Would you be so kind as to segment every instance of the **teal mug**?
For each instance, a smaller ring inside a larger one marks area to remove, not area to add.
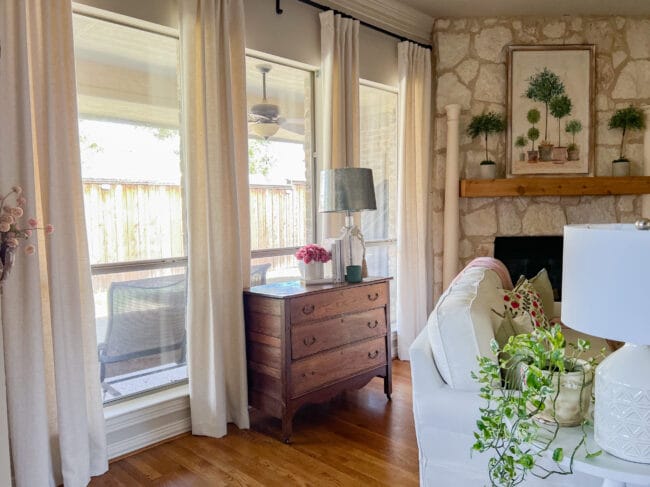
[[[362,282],[362,266],[358,265],[350,265],[346,267],[346,281],[349,283],[357,283]]]

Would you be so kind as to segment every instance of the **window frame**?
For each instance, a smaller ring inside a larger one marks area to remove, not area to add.
[[[180,43],[180,33],[177,29],[83,4],[72,2],[72,14],[99,20],[130,28],[168,37],[174,39]],[[143,271],[181,267],[187,268],[188,259],[187,252],[187,236],[185,236],[185,256],[168,257],[156,259],[136,260],[94,264],[90,265],[91,276],[125,273],[126,272]],[[189,377],[175,382],[144,390],[125,396],[102,401],[103,409],[122,403],[126,403],[167,390],[177,388],[187,388],[189,383]],[[184,217],[186,213],[185,201],[181,200],[182,213]],[[179,113],[182,108],[179,99]],[[181,154],[181,170],[183,165]],[[181,128],[179,119],[179,134]],[[180,68],[180,61],[177,66]]]
[[[311,157],[309,161],[305,161],[307,167],[311,172],[312,189],[311,194],[311,232],[313,240],[317,242],[320,231],[318,227],[318,191],[319,183],[317,145],[317,135],[319,128],[317,122],[316,110],[318,106],[317,99],[319,93],[316,88],[316,80],[319,71],[318,67],[248,48],[245,50],[246,58],[252,58],[264,62],[270,62],[309,73],[311,97],[310,102],[310,118],[311,128],[309,141]],[[289,256],[293,255],[301,246],[283,247],[251,250],[251,260],[262,258]]]

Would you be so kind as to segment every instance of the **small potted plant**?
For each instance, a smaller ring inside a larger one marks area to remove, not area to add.
[[[539,130],[534,126],[539,122],[540,118],[540,112],[535,108],[531,108],[527,113],[527,119],[529,123],[533,126],[528,130],[527,135],[528,138],[531,142],[531,150],[527,152],[527,156],[528,162],[536,163],[539,159],[539,152],[536,150],[534,145],[536,140],[539,138],[540,134]]]
[[[519,150],[519,160],[523,162],[524,161],[526,160],[526,153],[524,150],[527,144],[528,140],[525,135],[521,135],[517,136],[514,143],[515,147]]]
[[[480,115],[474,116],[471,121],[467,129],[467,134],[473,139],[480,136],[484,136],[485,146],[485,159],[480,164],[480,173],[482,179],[494,179],[496,176],[496,163],[489,159],[488,144],[488,136],[491,134],[500,133],[505,130],[505,120],[502,116],[494,112],[489,112]]]
[[[548,161],[552,160],[552,153],[553,145],[548,138],[548,125],[549,105],[552,99],[565,93],[564,85],[558,75],[554,73],[547,68],[545,68],[528,79],[528,86],[524,94],[525,97],[534,101],[544,103],[545,107],[545,125],[544,138],[539,145],[539,159],[542,161]]]
[[[295,253],[295,257],[300,261],[299,264],[302,280],[307,284],[314,283],[318,283],[324,278],[324,273],[323,264],[329,262],[331,259],[331,253],[324,248],[316,244],[309,244],[302,247]]]
[[[576,119],[568,121],[565,127],[565,132],[569,133],[572,137],[572,141],[568,147],[568,161],[578,161],[580,157],[579,148],[575,141],[576,135],[582,131],[582,125],[580,121]]]
[[[573,458],[578,450],[585,442],[584,426],[589,423],[587,418],[592,386],[595,360],[581,360],[579,356],[590,348],[589,342],[581,339],[575,345],[567,345],[560,324],[549,327],[539,327],[528,333],[510,337],[502,350],[494,339],[491,344],[492,350],[500,359],[498,364],[488,357],[479,357],[479,371],[472,376],[481,384],[480,395],[488,404],[481,408],[473,447],[474,451],[492,453],[488,473],[492,486],[514,486],[523,481],[528,474],[545,477],[552,473],[567,474],[572,473]],[[568,451],[553,444],[560,425],[583,424],[583,434],[581,440]],[[502,387],[502,380],[517,377],[516,370],[521,378],[520,391]],[[537,462],[547,455],[557,462],[554,470],[538,467]],[[568,470],[559,465],[566,455],[569,459]],[[591,453],[587,452],[587,457],[599,455],[600,451]]]
[[[643,111],[637,107],[631,106],[616,111],[609,121],[609,129],[618,129],[622,131],[619,155],[619,158],[613,161],[612,168],[612,176],[628,176],[630,173],[630,163],[624,154],[625,139],[627,131],[636,130],[641,130],[645,128],[645,119]]]
[[[563,163],[567,161],[568,157],[568,152],[567,147],[562,146],[561,141],[561,119],[571,114],[572,108],[572,103],[569,97],[565,95],[561,95],[553,98],[549,105],[550,113],[558,120],[558,145],[553,148],[552,156],[554,163]]]

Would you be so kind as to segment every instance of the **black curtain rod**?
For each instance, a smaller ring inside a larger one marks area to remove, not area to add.
[[[345,18],[349,18],[360,21],[360,24],[371,29],[402,41],[408,41],[427,49],[431,49],[432,45],[422,43],[399,35],[377,26],[358,19],[348,14],[344,13],[310,0],[296,0],[298,1],[323,11],[332,10],[336,14],[340,15]],[[280,15],[284,12],[281,6],[281,0],[276,0],[276,14]]]

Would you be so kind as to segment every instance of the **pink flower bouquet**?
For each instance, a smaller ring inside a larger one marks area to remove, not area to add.
[[[318,245],[314,244],[309,244],[302,247],[295,253],[295,257],[306,264],[313,262],[325,263],[331,260],[331,253],[326,250],[322,247]]]

